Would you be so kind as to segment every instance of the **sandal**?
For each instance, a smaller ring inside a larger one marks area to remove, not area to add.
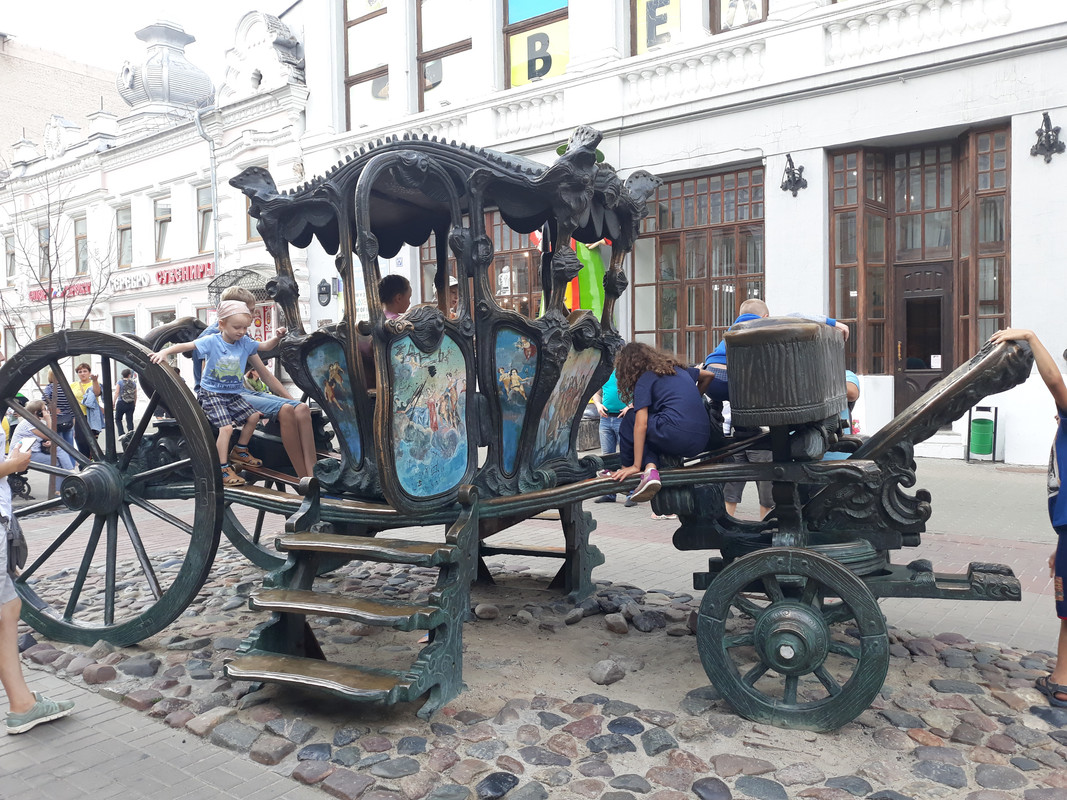
[[[229,459],[232,464],[251,467],[261,467],[263,463],[261,459],[253,457],[246,446],[239,445],[232,448],[229,455]]]
[[[1051,706],[1056,707],[1067,707],[1067,686],[1062,685],[1051,682],[1050,676],[1046,675],[1038,678],[1035,682],[1035,688],[1047,697]],[[1056,695],[1063,695],[1062,699]]]
[[[245,479],[238,475],[232,466],[228,465],[221,468],[223,485],[232,487],[245,485],[246,483]]]

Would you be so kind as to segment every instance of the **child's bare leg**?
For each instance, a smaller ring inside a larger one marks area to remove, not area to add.
[[[1063,685],[1067,685],[1067,620],[1061,619],[1058,639],[1057,652],[1057,661],[1055,669],[1051,672],[1050,679],[1051,682]],[[1062,697],[1057,699],[1067,700],[1067,697]]]
[[[36,701],[24,678],[18,653],[17,628],[21,604],[21,600],[17,598],[0,606],[0,681],[6,694],[11,713],[24,713],[34,706]]]
[[[300,445],[303,453],[305,470],[299,477],[311,476],[314,465],[317,460],[311,410],[306,404],[302,403],[294,408],[300,439]]]
[[[262,415],[258,412],[254,412],[243,425],[238,442],[238,446],[247,446]]]
[[[221,426],[216,442],[217,450],[219,457],[219,463],[224,465],[229,463],[229,458],[230,442],[232,435],[233,425]]]
[[[295,407],[289,404],[281,405],[278,415],[279,428],[283,447],[297,477],[304,477],[310,474],[307,470],[300,438],[300,433],[294,409]]]

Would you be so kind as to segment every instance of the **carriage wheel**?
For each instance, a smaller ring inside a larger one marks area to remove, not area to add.
[[[831,559],[801,548],[771,548],[740,558],[724,569],[705,592],[698,618],[698,649],[707,676],[738,713],[752,720],[789,728],[822,731],[834,730],[856,718],[867,707],[883,686],[889,663],[887,626],[876,600],[861,579]],[[854,637],[845,633],[846,627],[853,629]]]
[[[63,482],[58,496],[15,508],[31,551],[25,568],[14,580],[23,603],[22,616],[31,626],[52,639],[88,645],[102,639],[123,647],[159,632],[183,612],[199,592],[211,568],[219,540],[222,512],[222,490],[212,430],[190,391],[168,366],[150,363],[151,351],[131,339],[101,332],[65,331],[34,341],[0,368],[0,397],[15,412],[45,434],[53,449],[69,455],[75,469],[31,462],[31,475],[51,474]],[[58,390],[64,393],[75,363],[88,362],[100,380],[104,429],[92,438],[84,413],[73,400],[75,423],[88,440],[91,455],[85,456],[13,398],[20,392],[36,398],[47,382],[47,370],[60,377]],[[126,367],[137,375],[140,395],[134,414],[133,432],[118,437],[113,399],[117,378]],[[173,421],[164,423],[154,417],[162,399]]]
[[[262,569],[272,571],[280,568],[286,562],[286,556],[278,551],[274,545],[276,538],[283,533],[287,514],[240,506],[232,502],[226,502],[222,522],[222,531],[234,547],[251,562]],[[286,492],[288,488],[284,482],[264,479],[264,487]],[[245,473],[246,479],[255,480]]]

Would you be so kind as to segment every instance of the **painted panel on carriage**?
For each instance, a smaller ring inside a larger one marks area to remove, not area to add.
[[[552,459],[566,456],[570,442],[571,425],[578,411],[583,395],[600,360],[600,350],[592,347],[578,352],[573,346],[561,370],[560,377],[549,398],[541,417],[535,441],[532,462],[535,466]]]
[[[462,351],[452,337],[445,335],[438,350],[428,353],[423,352],[406,336],[391,344],[390,361],[393,378],[393,440],[397,478],[403,490],[413,497],[427,497],[444,493],[458,484],[466,472],[469,452],[465,416],[466,394],[466,365]]]
[[[338,342],[331,340],[309,350],[306,357],[307,368],[315,385],[321,389],[325,409],[338,434],[341,446],[346,450],[352,464],[358,464],[362,458],[362,446],[344,351]]]
[[[501,460],[504,471],[510,473],[514,471],[520,436],[526,416],[529,392],[537,373],[537,345],[516,329],[504,327],[497,332],[495,350],[495,364],[497,368],[497,390],[500,401],[502,424],[502,449]]]

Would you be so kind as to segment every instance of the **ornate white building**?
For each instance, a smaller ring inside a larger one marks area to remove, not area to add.
[[[201,123],[210,143],[199,137],[193,113],[134,107],[123,121],[98,117],[89,140],[58,158],[25,157],[4,188],[26,190],[33,174],[69,175],[90,236],[132,234],[130,257],[90,317],[91,326],[117,330],[124,315],[140,333],[167,313],[195,313],[206,301],[206,277],[160,284],[159,274],[209,262],[218,269],[269,269],[270,259],[244,219],[243,198],[225,182],[246,165],[267,165],[281,189],[324,172],[361,145],[404,132],[461,140],[550,161],[575,126],[586,123],[604,132],[600,150],[622,175],[643,167],[664,178],[628,270],[631,287],[621,303],[619,327],[628,337],[664,346],[698,362],[717,343],[745,296],[763,296],[774,312],[822,312],[850,323],[849,363],[862,377],[863,396],[855,413],[867,434],[977,350],[992,331],[1007,325],[1035,328],[1055,353],[1067,343],[1055,258],[1067,249],[1062,193],[1067,159],[1057,146],[1056,126],[1067,119],[1067,7],[1022,0],[320,0],[295,3],[281,19],[251,13],[239,25],[226,79]],[[1052,429],[1049,398],[1037,377],[996,399],[1003,438],[996,455],[1016,464],[1044,462]],[[531,243],[492,220],[500,303],[536,310],[540,293]],[[306,263],[309,324],[341,318],[337,297],[320,306],[311,288],[335,276],[330,256],[310,250]],[[382,267],[409,275],[418,300],[432,295],[415,247]],[[963,422],[920,448],[921,454],[962,457],[967,439]],[[216,169],[219,259],[203,231],[213,149]],[[161,253],[158,233],[164,220],[169,241]]]

